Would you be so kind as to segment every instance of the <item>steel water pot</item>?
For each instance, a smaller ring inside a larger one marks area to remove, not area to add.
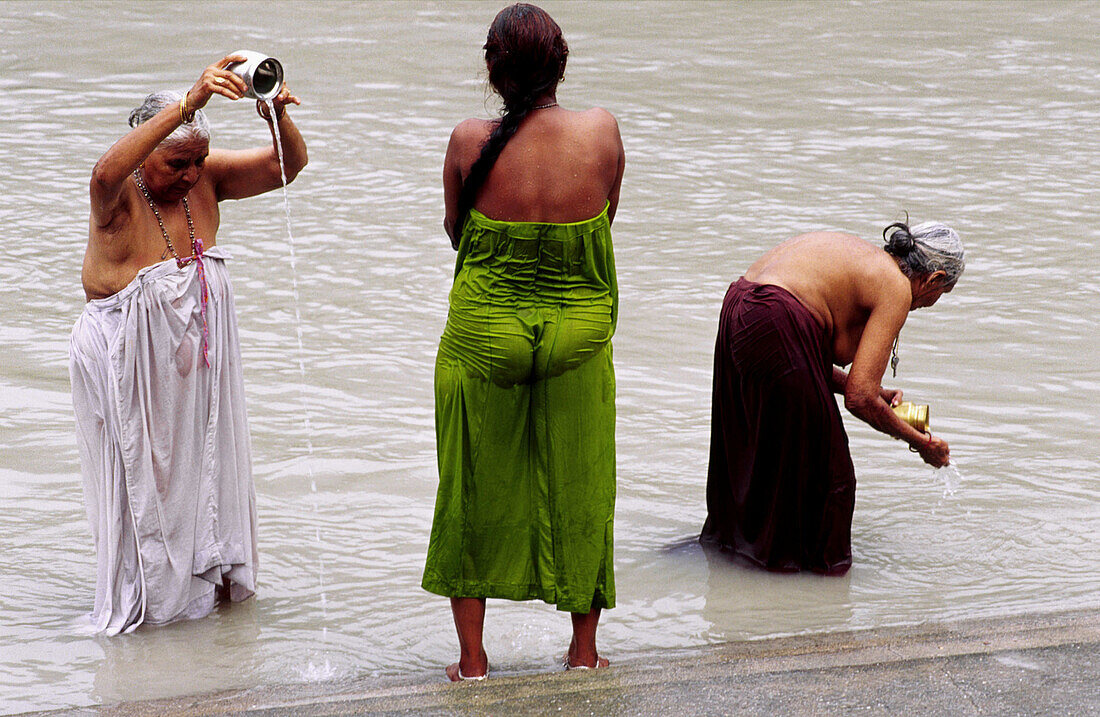
[[[270,100],[278,95],[282,87],[284,78],[283,67],[278,60],[263,53],[246,50],[240,50],[232,54],[245,57],[246,61],[230,63],[226,68],[243,79],[248,88],[244,96],[266,101]]]

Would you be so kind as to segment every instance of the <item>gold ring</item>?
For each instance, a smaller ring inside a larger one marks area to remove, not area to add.
[[[214,79],[215,82],[220,85],[224,85],[226,81],[225,80],[225,79],[217,75]]]

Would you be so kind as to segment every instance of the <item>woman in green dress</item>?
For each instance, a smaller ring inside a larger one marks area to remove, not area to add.
[[[617,294],[610,228],[616,210],[625,159],[616,119],[604,110],[569,111],[557,104],[556,87],[563,77],[568,50],[558,25],[541,8],[519,3],[502,10],[491,25],[484,48],[490,83],[505,102],[501,119],[462,121],[451,135],[444,166],[445,228],[458,253],[447,324],[440,342],[435,375],[437,448],[440,480],[423,582],[424,589],[450,598],[460,646],[460,660],[446,669],[449,679],[483,679],[488,673],[488,658],[481,644],[486,598],[540,599],[572,614],[573,639],[563,660],[566,667],[599,667],[608,663],[597,654],[595,636],[601,609],[614,607],[612,536],[615,489],[615,387],[610,341],[616,325]]]

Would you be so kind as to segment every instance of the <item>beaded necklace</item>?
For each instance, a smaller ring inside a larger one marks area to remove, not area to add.
[[[158,210],[143,180],[139,169],[135,169],[133,173],[136,183],[154,214],[168,250],[176,260],[177,266],[181,268],[196,256],[196,238],[191,215],[186,197],[182,199],[189,231],[191,246],[191,255],[186,259],[181,258],[175,250]]]
[[[142,178],[139,167],[133,173],[136,183],[154,214],[157,221],[168,250],[177,263],[177,267],[181,269],[191,263],[195,263],[200,286],[200,312],[202,320],[202,348],[205,365],[210,366],[208,355],[209,334],[207,321],[208,287],[203,260],[204,249],[202,240],[196,237],[193,223],[186,196],[181,199],[185,212],[191,244],[191,255],[187,257],[180,257],[173,246],[158,210]]]

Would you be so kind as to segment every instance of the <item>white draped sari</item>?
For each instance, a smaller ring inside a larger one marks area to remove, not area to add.
[[[215,246],[202,255],[209,295],[204,319],[201,308],[202,288],[198,261],[179,268],[173,258],[145,268],[124,289],[111,297],[88,302],[74,327],[70,345],[70,369],[86,506],[98,557],[93,623],[96,630],[114,635],[143,623],[158,624],[206,615],[215,605],[215,586],[228,581],[232,600],[242,600],[254,594],[257,563],[255,496],[235,308],[223,250]],[[203,322],[208,329],[207,365],[203,355]]]

